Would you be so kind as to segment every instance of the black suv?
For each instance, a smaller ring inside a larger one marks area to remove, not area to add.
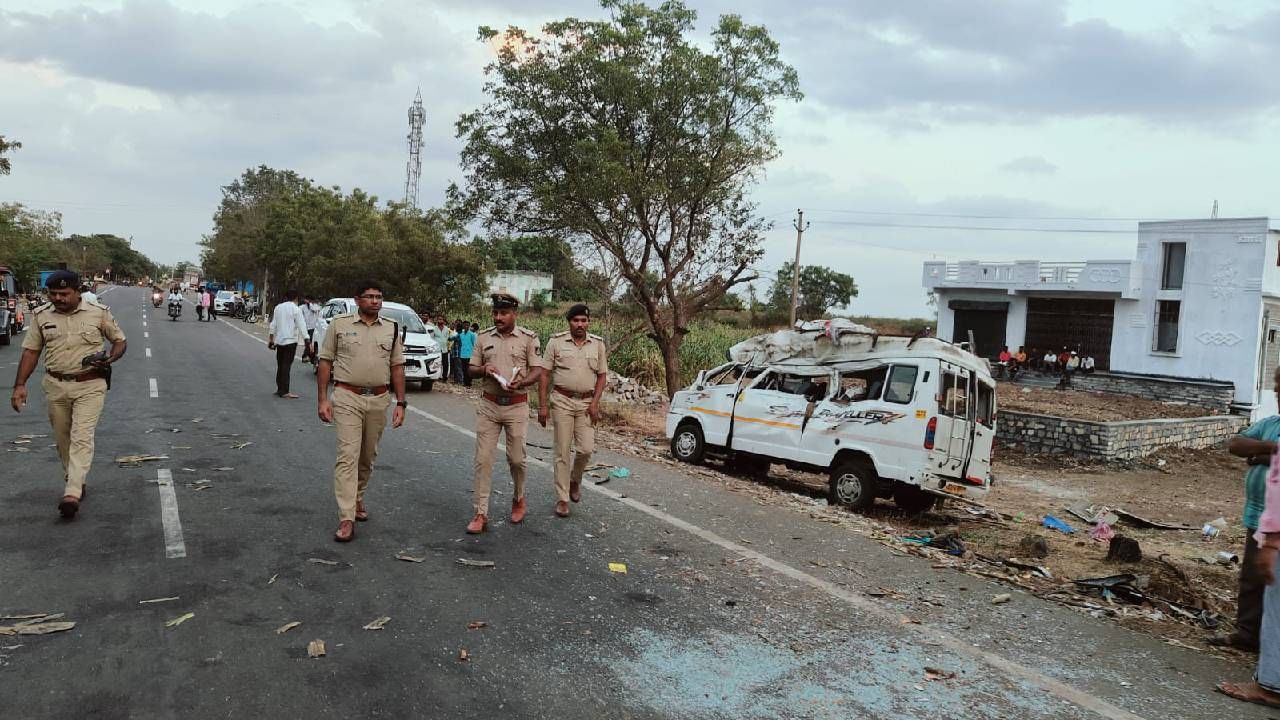
[[[21,329],[17,322],[17,301],[18,297],[14,275],[8,267],[0,266],[0,346],[9,345],[12,337]]]

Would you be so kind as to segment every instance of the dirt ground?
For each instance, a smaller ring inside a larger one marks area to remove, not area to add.
[[[1202,417],[1219,413],[1213,410],[1193,405],[1159,402],[1131,396],[1074,390],[1067,391],[1009,383],[998,383],[997,388],[997,409],[1080,419],[1098,422],[1167,418]]]
[[[955,571],[997,579],[1099,618],[1107,618],[1172,643],[1250,662],[1251,656],[1206,645],[1203,639],[1214,632],[1232,629],[1238,568],[1211,562],[1220,550],[1242,555],[1245,537],[1240,521],[1245,464],[1221,447],[1202,450],[1166,449],[1141,460],[1109,465],[1077,461],[1067,458],[998,452],[994,461],[995,485],[983,504],[988,514],[973,514],[961,503],[949,502],[924,515],[910,516],[885,499],[864,515],[826,503],[827,477],[773,465],[767,477],[743,475],[715,461],[700,467],[672,461],[664,435],[665,406],[605,404],[606,420],[597,435],[598,444],[615,451],[657,461],[723,486],[729,492],[750,494],[762,505],[798,511],[878,541],[900,552],[928,557],[939,571]],[[1168,530],[1134,527],[1121,521],[1112,530],[1141,544],[1142,560],[1135,563],[1107,562],[1108,544],[1089,539],[1090,526],[1065,510],[1080,503],[1094,507],[1119,508],[1151,521],[1191,526],[1193,530]],[[1079,591],[1071,581],[1132,573],[1150,600],[1136,605]],[[966,547],[963,558],[904,539],[953,532]],[[1165,417],[1185,408],[1123,397],[1133,417],[1151,417],[1144,409],[1160,408]],[[1049,554],[1041,559],[1029,557],[1023,544],[1026,539],[1043,539]],[[1210,541],[1203,540],[1200,527],[1219,518],[1226,520],[1226,529]],[[1076,529],[1071,535],[1043,527],[1044,515],[1052,515]],[[1045,568],[1051,577],[1006,565],[1010,558]],[[460,387],[436,385],[446,392],[466,392]],[[1109,400],[1090,398],[1101,412]]]

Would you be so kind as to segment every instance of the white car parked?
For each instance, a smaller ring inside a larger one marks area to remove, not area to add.
[[[403,336],[405,359],[405,372],[406,382],[416,381],[424,391],[431,391],[435,380],[442,378],[441,351],[437,344],[427,333],[427,329],[413,308],[403,304],[384,301],[380,315],[399,324]],[[318,319],[314,339],[318,346],[322,343],[331,319],[338,315],[357,312],[357,306],[353,298],[334,298],[326,302]]]
[[[833,350],[833,342],[818,341],[819,352],[764,362],[749,352],[734,352],[735,361],[701,373],[691,387],[674,394],[665,426],[674,458],[697,463],[709,454],[730,457],[760,467],[776,461],[792,468],[828,473],[830,500],[864,510],[878,497],[892,497],[897,505],[915,513],[931,509],[939,496],[983,497],[991,486],[991,458],[996,416],[995,385],[985,361],[958,347],[933,338],[881,337],[861,332],[861,337]],[[757,353],[767,356],[804,334],[756,342]]]

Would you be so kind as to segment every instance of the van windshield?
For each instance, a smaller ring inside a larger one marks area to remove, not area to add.
[[[397,322],[401,327],[411,333],[423,334],[427,332],[424,324],[418,316],[406,310],[399,308],[392,308],[384,307],[380,312],[381,316]]]

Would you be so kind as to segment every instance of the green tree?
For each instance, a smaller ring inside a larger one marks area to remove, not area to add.
[[[487,68],[486,103],[457,122],[467,189],[450,193],[460,210],[479,216],[490,229],[521,235],[552,235],[603,256],[642,308],[650,336],[660,348],[668,394],[680,385],[680,348],[694,318],[735,286],[755,278],[748,270],[762,255],[762,239],[770,224],[757,216],[747,193],[778,153],[772,127],[773,103],[783,99],[800,100],[796,71],[780,60],[778,47],[764,27],[747,25],[736,15],[722,15],[707,44],[692,40],[696,14],[676,0],[654,8],[628,0],[601,0],[609,20],[567,19],[546,24],[540,33],[480,28],[481,41],[502,43],[498,59]]]
[[[9,175],[11,172],[11,163],[10,159],[2,156],[22,147],[20,142],[10,140],[6,140],[5,136],[0,135],[0,175]]]
[[[797,304],[797,319],[820,319],[831,307],[847,306],[859,292],[852,276],[822,266],[806,265],[800,271]],[[778,272],[770,292],[770,310],[774,317],[789,318],[794,262],[786,262]]]

